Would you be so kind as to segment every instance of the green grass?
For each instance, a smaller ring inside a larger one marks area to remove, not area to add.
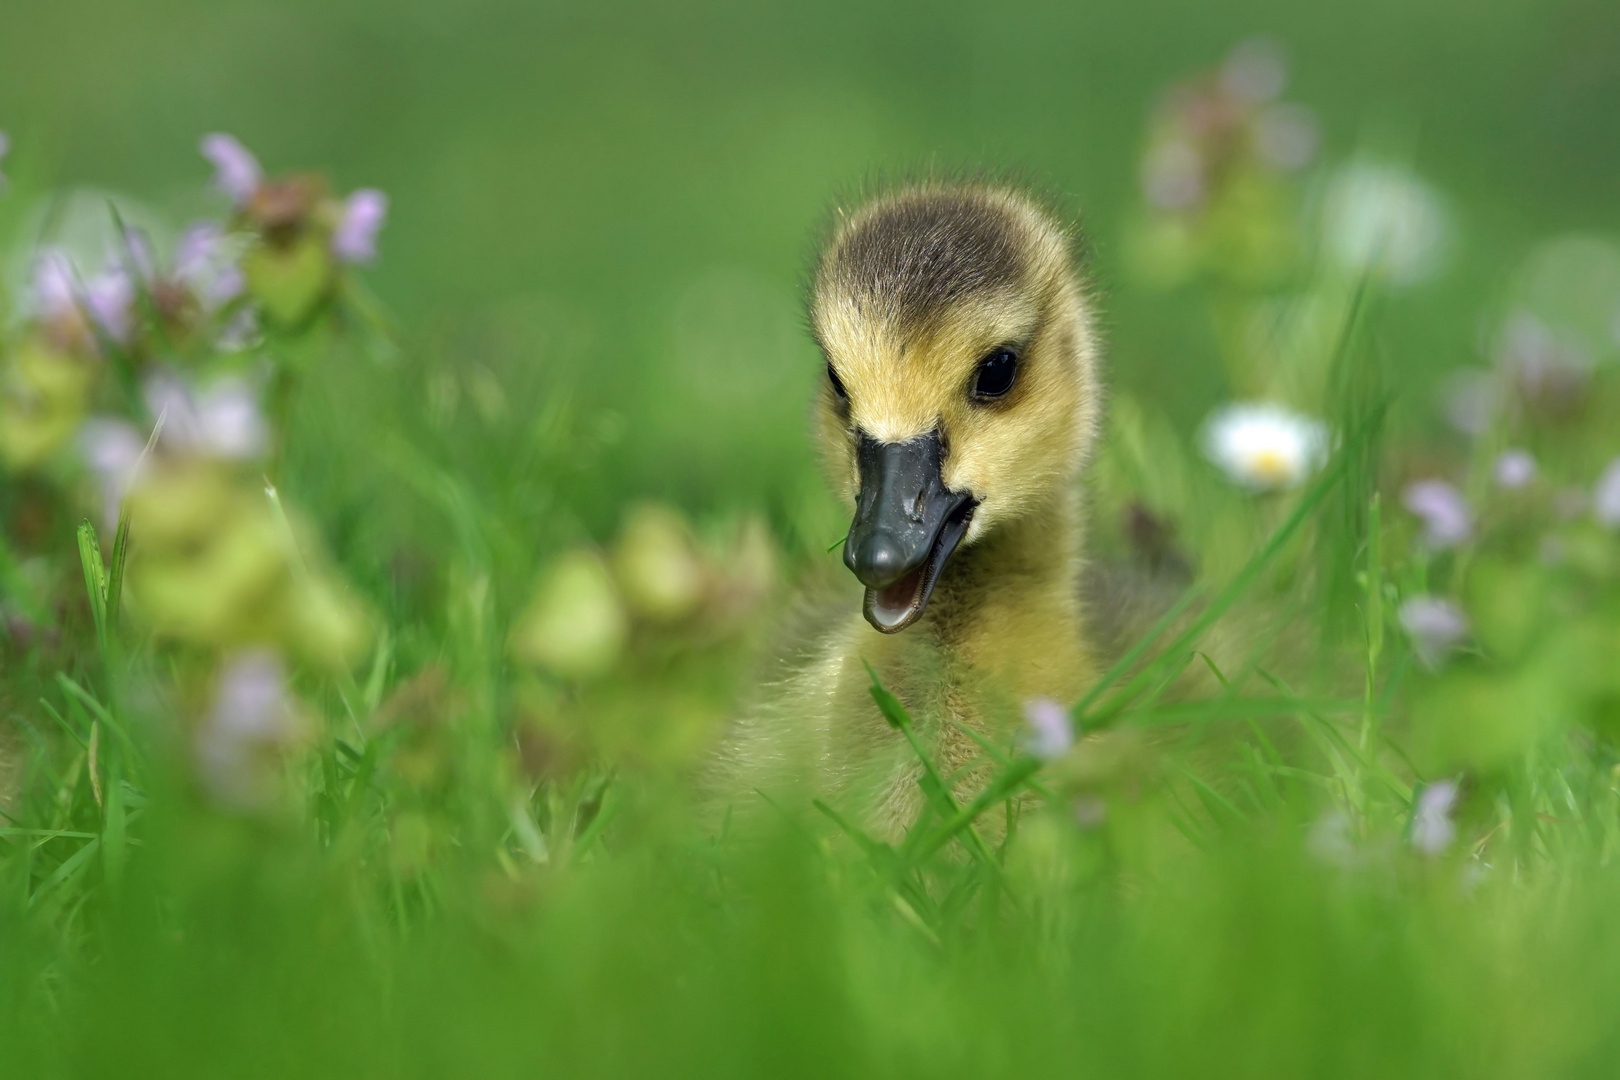
[[[723,5],[585,13],[478,2],[457,13],[361,3],[160,7],[140,15],[21,4],[0,15],[0,99],[26,102],[0,201],[5,306],[15,312],[36,226],[61,188],[115,184],[131,222],[219,215],[190,142],[202,130],[237,130],[280,172],[303,160],[390,191],[394,208],[375,273],[344,270],[246,355],[267,366],[272,452],[213,473],[162,447],[167,486],[93,526],[95,484],[68,445],[42,464],[0,474],[0,1054],[8,1075],[558,1075],[1609,1076],[1620,1047],[1620,675],[1620,537],[1591,510],[1594,486],[1620,450],[1605,419],[1620,402],[1613,343],[1569,398],[1523,386],[1481,435],[1446,430],[1433,392],[1453,367],[1484,365],[1511,313],[1537,301],[1525,260],[1550,235],[1613,230],[1612,16],[1583,5],[1369,6],[1351,16],[1255,2],[1218,15],[1185,7],[754,11]],[[966,161],[1021,167],[1085,216],[1105,311],[1113,395],[1103,449],[1087,480],[1092,548],[1110,564],[1188,566],[1187,593],[1070,711],[1085,736],[1068,756],[1038,761],[1017,737],[981,739],[983,787],[964,793],[931,762],[935,732],[874,681],[873,699],[922,760],[925,811],[899,844],[869,838],[846,806],[808,797],[747,820],[703,803],[692,777],[773,656],[791,595],[839,581],[843,515],[810,462],[804,403],[819,367],[795,301],[806,241],[828,200],[873,173]],[[1257,25],[1284,36],[1325,137],[1322,160],[1261,199],[1223,189],[1194,243],[1204,267],[1171,289],[1140,270],[1143,125],[1163,84],[1211,63]],[[1417,169],[1447,197],[1454,242],[1446,272],[1412,289],[1332,265],[1318,218],[1334,169],[1359,151]],[[1245,493],[1200,456],[1194,430],[1212,406],[1263,393],[1325,419],[1334,446],[1307,483],[1282,494]],[[245,364],[168,325],[143,291],[135,345],[97,342],[108,369],[77,410],[140,419],[139,380],[157,363],[213,374]],[[245,643],[274,647],[294,708],[246,758],[208,757],[213,700]],[[1453,480],[1477,512],[1466,543],[1436,551],[1402,501],[1408,481]],[[1455,600],[1471,629],[1439,660],[1418,656],[1400,612],[1421,594]],[[633,595],[636,567],[674,578],[698,565],[702,596],[665,618]],[[546,626],[597,627],[630,609],[623,635],[561,658]],[[1265,279],[1247,241],[1275,226],[1297,241],[1297,257]],[[1491,478],[1498,451],[1533,450],[1539,477],[1511,491]],[[12,378],[35,325],[19,315],[0,342],[0,377]],[[1554,330],[1576,335],[1590,273],[1569,284]]]

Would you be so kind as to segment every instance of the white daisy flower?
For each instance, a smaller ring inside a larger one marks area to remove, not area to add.
[[[1328,430],[1320,421],[1271,403],[1238,403],[1222,407],[1205,422],[1202,441],[1205,454],[1235,482],[1256,491],[1285,489],[1298,486],[1324,463],[1328,447]]]
[[[1346,166],[1333,179],[1327,191],[1325,225],[1327,251],[1353,273],[1375,267],[1388,283],[1398,286],[1413,285],[1433,277],[1441,267],[1450,230],[1447,212],[1439,194],[1413,174],[1390,166],[1363,163]]]

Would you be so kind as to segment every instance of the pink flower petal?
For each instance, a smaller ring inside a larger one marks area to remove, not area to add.
[[[334,256],[343,262],[364,263],[372,261],[376,256],[376,244],[377,236],[386,219],[389,203],[385,193],[374,189],[363,189],[353,192],[346,201],[343,214],[332,235],[331,246]]]

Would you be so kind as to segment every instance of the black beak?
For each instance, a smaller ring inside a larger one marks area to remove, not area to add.
[[[863,614],[876,629],[890,634],[903,629],[922,615],[941,570],[966,531],[977,502],[968,494],[948,491],[941,477],[942,446],[937,433],[932,432],[901,443],[881,443],[861,433],[857,449],[860,486],[856,511],[844,549],[844,563],[867,588]]]

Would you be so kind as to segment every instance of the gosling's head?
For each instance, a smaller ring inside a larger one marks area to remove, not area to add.
[[[1097,407],[1093,337],[1087,304],[1072,264],[1069,238],[1061,226],[1024,196],[1001,187],[970,185],[917,185],[881,197],[841,217],[818,263],[811,302],[812,329],[828,363],[817,412],[820,441],[834,483],[856,508],[844,550],[845,563],[866,587],[865,616],[880,631],[897,632],[919,619],[952,553],[1054,504],[1069,488],[1089,449]]]

